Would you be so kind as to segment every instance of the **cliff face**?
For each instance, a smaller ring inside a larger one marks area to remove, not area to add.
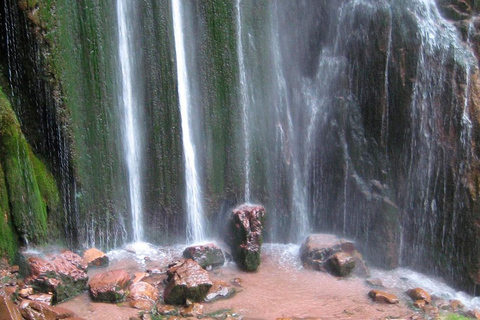
[[[187,3],[184,8],[189,39],[190,75],[196,105],[193,128],[200,152],[198,158],[207,214],[213,230],[222,228],[223,215],[244,198],[248,181],[252,200],[264,204],[268,212],[267,241],[295,241],[307,231],[330,231],[354,238],[373,263],[388,268],[404,265],[441,275],[472,292],[480,280],[480,224],[479,215],[480,169],[478,143],[480,136],[480,87],[478,65],[480,49],[480,2],[463,0],[353,1],[320,1],[230,2],[212,0]],[[0,109],[0,212],[0,251],[12,256],[18,243],[43,243],[54,234],[71,246],[91,244],[107,247],[118,246],[131,239],[127,177],[118,104],[119,81],[114,1],[90,0],[72,3],[66,0],[44,1],[7,0],[0,16],[2,43],[0,50],[3,92]],[[141,1],[135,9],[135,39],[137,75],[134,86],[141,99],[143,208],[146,241],[173,242],[185,237],[183,152],[177,92],[174,43],[169,1]]]

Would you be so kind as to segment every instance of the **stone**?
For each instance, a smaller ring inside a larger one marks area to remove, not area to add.
[[[239,268],[246,271],[255,271],[259,267],[261,260],[261,246],[263,242],[263,237],[262,232],[266,218],[266,212],[264,206],[256,205],[243,204],[233,210],[232,214],[228,223],[227,239],[226,240],[230,247],[233,259]]]
[[[449,301],[449,305],[450,307],[453,311],[457,311],[463,309],[464,309],[465,305],[460,301],[456,299],[453,299]]]
[[[332,255],[327,259],[326,263],[327,269],[331,274],[342,277],[345,277],[349,275],[355,267],[355,260],[351,255],[347,253],[342,251],[343,252],[338,252]]]
[[[474,310],[467,311],[466,314],[467,317],[475,319],[480,319],[480,311],[476,309],[472,309]]]
[[[337,236],[329,234],[313,234],[308,236],[302,244],[300,248],[300,258],[304,267],[307,269],[312,269],[321,271],[325,271],[325,267],[324,265],[328,258],[333,254],[341,251],[341,241]]]
[[[366,282],[368,285],[375,287],[383,287],[383,283],[381,279],[377,278],[373,278],[371,279],[367,279]]]
[[[177,314],[177,308],[173,307],[175,306],[167,305],[157,305],[157,312],[161,315],[173,315]]]
[[[350,253],[353,258],[355,262],[355,267],[353,270],[353,274],[358,277],[361,277],[366,278],[370,277],[370,272],[368,267],[366,263],[363,259],[363,256],[356,250],[355,250],[351,253]]]
[[[221,249],[212,243],[203,245],[191,246],[186,248],[183,253],[184,258],[193,260],[200,264],[204,269],[219,267],[224,265],[225,259],[224,255]]]
[[[371,290],[368,294],[372,299],[373,301],[391,304],[395,304],[399,303],[399,300],[396,295],[377,290]]]
[[[430,294],[423,289],[421,288],[415,288],[407,291],[407,295],[415,301],[418,300],[425,300],[428,305],[431,301],[431,297]]]
[[[40,293],[42,294],[33,294],[28,296],[28,299],[45,303],[51,305],[52,300],[53,296],[52,294]]]
[[[84,252],[83,259],[84,264],[88,265],[88,267],[101,267],[108,266],[109,262],[109,259],[107,255],[101,251],[95,248],[90,248]]]
[[[180,314],[185,317],[197,317],[203,314],[203,305],[198,303],[193,303],[192,305],[181,310]]]
[[[20,310],[24,318],[30,320],[44,319],[47,320],[53,320],[69,318],[74,316],[74,312],[68,309],[60,307],[55,307],[39,301],[23,300],[20,306]],[[41,317],[38,316],[41,315]]]
[[[430,316],[434,316],[438,314],[439,314],[439,309],[436,307],[429,305],[425,305],[422,309],[426,314]]]
[[[143,310],[150,310],[154,307],[159,295],[158,289],[148,283],[140,281],[132,284],[129,288],[129,292],[127,298],[130,303],[131,307]]]
[[[242,287],[243,285],[242,286],[243,280],[240,278],[237,277],[233,279],[232,278],[231,283],[236,287]]]
[[[213,281],[213,284],[205,298],[205,302],[211,302],[220,299],[226,299],[232,296],[236,291],[232,286],[225,282],[224,281],[216,280],[217,281]]]
[[[88,278],[85,272],[86,268],[81,257],[70,251],[65,251],[60,254],[55,255],[47,260],[37,257],[32,257],[28,258],[28,263],[30,275],[25,282],[32,284],[36,291],[46,293],[53,292],[52,304],[55,304],[72,298],[84,291]]]
[[[423,309],[421,308],[425,307],[426,303],[426,301],[422,299],[418,300],[416,300],[413,305],[415,305],[413,306],[419,309]]]
[[[187,260],[179,261],[169,266],[167,273],[167,284],[164,291],[164,300],[166,304],[184,305],[187,299],[197,302],[203,301],[213,283],[210,280],[208,272],[201,267],[198,263],[188,258]]]
[[[27,298],[29,296],[34,294],[34,291],[32,287],[26,287],[28,288],[24,288],[18,291],[18,295],[23,298]]]
[[[0,320],[23,320],[20,311],[16,305],[9,299],[5,297],[0,295]]]
[[[97,274],[92,278],[88,284],[90,295],[93,301],[102,302],[116,302],[124,300],[126,296],[128,287],[130,283],[131,279],[130,275],[126,271],[121,269],[118,269]]]
[[[143,281],[150,276],[148,275],[150,274],[142,272],[138,272],[134,274],[134,278],[132,280],[132,284]]]

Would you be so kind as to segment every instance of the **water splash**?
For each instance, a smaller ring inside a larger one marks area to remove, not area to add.
[[[185,173],[187,214],[187,243],[203,242],[205,238],[205,226],[203,210],[202,195],[196,164],[196,156],[191,127],[191,105],[192,105],[188,73],[187,68],[185,44],[183,25],[183,18],[181,5],[181,1],[177,0],[172,0],[172,10],[174,29],[175,46],[177,69],[178,93],[181,117],[183,148],[184,146]]]
[[[140,168],[141,158],[140,154],[141,146],[141,142],[139,134],[138,103],[133,90],[133,76],[134,70],[133,56],[131,44],[132,36],[131,32],[132,28],[129,24],[128,12],[132,12],[130,7],[132,2],[125,0],[117,0],[117,9],[119,53],[121,73],[121,84],[122,90],[120,100],[123,111],[123,119],[124,149],[126,157],[129,185],[130,209],[132,218],[133,236],[134,241],[138,242],[143,239],[142,208],[142,198]]]

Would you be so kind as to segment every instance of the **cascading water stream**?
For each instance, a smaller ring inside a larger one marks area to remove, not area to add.
[[[184,147],[185,174],[186,192],[187,216],[187,243],[197,243],[205,240],[205,226],[201,193],[202,195],[196,164],[196,159],[195,148],[192,135],[191,122],[191,108],[192,102],[188,78],[184,34],[182,9],[180,0],[172,0],[172,9],[177,69],[178,92],[181,118],[183,147]]]
[[[249,129],[248,112],[250,105],[250,101],[249,90],[247,84],[244,53],[243,51],[242,30],[241,7],[241,0],[237,0],[236,7],[237,29],[237,49],[239,65],[239,73],[240,91],[241,101],[244,142],[244,161],[245,189],[245,202],[250,202],[251,193],[250,182],[250,138],[251,134]]]
[[[139,132],[138,105],[133,88],[133,77],[134,69],[133,54],[131,45],[132,29],[129,23],[128,12],[131,12],[128,7],[134,3],[126,0],[117,0],[118,39],[119,46],[118,48],[121,73],[121,92],[120,101],[123,111],[123,141],[128,173],[128,177],[130,202],[130,208],[132,220],[133,234],[133,241],[138,242],[143,241],[142,204],[141,177],[140,173],[141,153],[141,142]]]

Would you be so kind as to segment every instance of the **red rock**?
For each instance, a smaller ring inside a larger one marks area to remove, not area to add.
[[[32,318],[32,320],[40,319],[51,320],[64,319],[69,317],[73,317],[74,315],[73,311],[65,308],[58,307],[54,307],[47,304],[41,302],[28,300],[23,300],[20,306],[20,309],[23,316],[27,319],[35,314],[39,314],[43,316],[42,318]]]
[[[439,309],[430,305],[426,305],[421,309],[428,315],[433,316],[438,314],[439,313]]]
[[[28,288],[24,288],[18,291],[19,296],[23,298],[27,298],[29,296],[34,294],[34,292],[33,288],[29,287]]]
[[[326,262],[327,270],[334,275],[342,277],[345,277],[349,275],[355,267],[355,261],[351,255],[345,252],[337,252],[329,257]]]
[[[415,301],[418,300],[425,300],[428,305],[431,301],[431,297],[430,294],[423,289],[419,288],[415,288],[407,291],[407,295]]]
[[[134,279],[132,280],[132,284],[145,280],[149,275],[150,274],[142,272],[138,272],[134,274]]]
[[[9,299],[5,297],[0,295],[0,320],[23,320],[20,312],[17,306]]]
[[[129,293],[127,299],[130,303],[131,307],[143,310],[149,310],[153,308],[159,296],[158,289],[149,284],[145,282],[138,282],[133,284],[129,288]]]
[[[225,261],[224,255],[221,249],[213,243],[211,243],[204,245],[200,245],[188,247],[184,250],[183,254],[184,258],[193,260],[200,264],[204,269],[211,267],[216,268],[214,267],[219,267],[223,265]]]
[[[241,278],[235,277],[237,278],[232,279],[231,282],[234,286],[238,287],[242,287],[242,284],[243,282]]]
[[[191,259],[188,259],[183,261],[179,261],[171,265],[167,270],[168,282],[164,291],[164,303],[181,305],[185,304],[186,300],[188,299],[192,301],[202,301],[205,297],[212,284],[208,272],[203,269],[200,265]]]
[[[177,313],[177,308],[173,307],[175,306],[167,305],[157,305],[157,312],[161,315],[173,315]]]
[[[90,248],[84,252],[83,259],[83,263],[89,267],[99,267],[108,266],[109,262],[109,259],[107,255],[101,251],[95,248]]]
[[[230,297],[235,293],[235,289],[230,285],[224,281],[216,280],[217,281],[213,281],[213,284],[205,298],[206,303],[207,302],[211,302],[220,299],[225,299]]]
[[[33,294],[28,296],[28,299],[31,300],[42,302],[50,305],[52,301],[53,295],[51,294],[47,294],[43,293],[41,294]]]
[[[333,254],[341,251],[341,241],[337,236],[328,234],[313,234],[308,236],[301,246],[300,251],[300,257],[304,267],[308,269],[312,269],[324,271],[324,264],[328,258]]]
[[[91,296],[93,301],[108,302],[115,302],[125,300],[126,292],[130,283],[131,279],[130,275],[124,270],[119,270],[113,270],[98,274],[93,277],[88,284],[89,290]]]
[[[197,317],[203,314],[203,305],[197,303],[193,303],[192,305],[183,309],[180,313],[182,316],[187,317]]]
[[[480,311],[476,309],[475,309],[468,311],[466,314],[467,317],[475,319],[480,319]]]
[[[421,308],[425,307],[426,303],[426,301],[422,299],[418,300],[417,299],[414,303],[414,306],[419,309],[423,309]]]
[[[450,308],[454,311],[457,311],[464,308],[465,306],[461,301],[454,299],[452,300],[450,300],[449,303]]]
[[[242,269],[246,271],[255,271],[259,267],[261,260],[260,252],[263,241],[263,237],[262,232],[266,217],[266,212],[264,206],[244,204],[233,210],[230,220],[228,223],[229,227],[227,240],[225,241],[229,244],[233,258],[237,265]]]
[[[394,304],[399,303],[398,297],[392,294],[377,290],[371,290],[368,295],[375,301],[378,302],[382,302],[390,304]]]

